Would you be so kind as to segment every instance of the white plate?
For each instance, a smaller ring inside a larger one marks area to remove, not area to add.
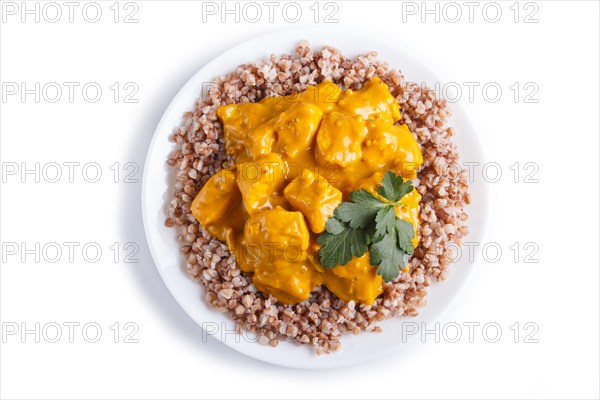
[[[310,347],[285,342],[276,347],[264,346],[254,342],[253,338],[234,336],[234,324],[226,315],[210,307],[204,299],[204,289],[186,276],[185,262],[180,254],[175,229],[164,227],[165,205],[172,193],[171,177],[167,168],[166,161],[174,146],[167,137],[180,125],[183,113],[192,109],[195,101],[200,95],[204,83],[233,70],[240,64],[266,59],[270,54],[292,53],[297,43],[303,39],[309,40],[313,48],[328,45],[338,48],[344,55],[351,56],[374,50],[379,53],[379,57],[390,62],[391,67],[401,69],[407,80],[419,83],[425,82],[431,87],[440,80],[416,59],[401,50],[406,47],[397,44],[389,44],[373,38],[366,38],[364,34],[337,29],[310,29],[282,31],[253,39],[232,48],[204,66],[186,83],[170,104],[159,123],[149,148],[145,165],[142,189],[142,208],[145,231],[153,259],[163,280],[173,296],[185,311],[203,328],[230,347],[251,357],[275,364],[292,367],[313,369],[338,367],[362,362],[415,344],[413,340],[402,340],[403,322],[417,323],[434,321],[451,302],[458,297],[474,266],[464,256],[455,264],[450,266],[448,280],[431,287],[427,307],[421,310],[419,316],[413,319],[395,318],[384,321],[380,325],[384,331],[380,333],[362,333],[358,335],[342,335],[342,349],[337,353],[323,356],[316,356]],[[483,157],[476,134],[467,116],[458,104],[453,104],[451,124],[457,132],[456,140],[458,144],[462,160],[482,161]],[[479,182],[474,182],[470,188],[474,204],[469,209],[469,242],[482,240],[488,205],[488,198],[485,187]]]

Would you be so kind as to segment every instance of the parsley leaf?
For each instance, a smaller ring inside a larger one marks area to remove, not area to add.
[[[347,225],[341,221],[335,218],[329,218],[327,222],[326,223],[326,231],[332,234],[339,234],[343,232],[347,227]]]
[[[398,244],[400,248],[408,255],[412,255],[414,251],[414,247],[412,241],[414,234],[414,229],[412,225],[408,222],[398,218],[395,222],[398,235]]]
[[[384,208],[381,208],[377,213],[375,218],[376,224],[375,226],[374,241],[377,241],[387,234],[389,233],[393,233],[394,227],[395,222],[396,224],[396,217],[394,208],[390,204]]]
[[[363,189],[351,193],[350,197],[353,202],[342,202],[335,211],[334,216],[341,221],[346,222],[353,228],[364,228],[370,223],[381,208],[387,206],[387,204],[377,198],[372,194]]]
[[[317,241],[321,246],[319,252],[321,263],[324,268],[332,268],[338,265],[345,265],[350,261],[352,257],[361,257],[367,250],[367,235],[363,230],[351,228],[347,224],[340,222],[330,223],[328,220],[327,227],[327,231],[323,233],[318,237]]]
[[[360,257],[370,250],[370,262],[386,282],[392,281],[399,276],[400,270],[405,268],[409,257],[414,251],[412,240],[416,234],[412,224],[396,216],[394,207],[401,204],[401,199],[414,189],[411,181],[405,181],[399,176],[389,170],[384,176],[377,192],[380,198],[363,189],[349,193],[351,202],[343,202],[335,210],[333,216],[328,219],[325,231],[318,237],[317,241],[320,246],[319,253],[321,263],[324,268],[331,268],[345,265],[354,257]]]
[[[398,202],[400,199],[413,190],[412,181],[404,181],[403,178],[390,171],[387,171],[382,180],[381,185],[376,192],[391,202]]]
[[[382,276],[383,280],[386,282],[390,282],[399,276],[400,268],[404,269],[407,261],[406,255],[400,248],[397,242],[398,238],[397,235],[386,235],[379,241],[373,244],[370,249],[370,262],[372,265],[377,266],[377,273]]]

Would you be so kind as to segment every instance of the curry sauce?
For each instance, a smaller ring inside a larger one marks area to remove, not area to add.
[[[369,253],[354,258],[346,265],[324,270],[319,261],[317,237],[324,231],[326,222],[340,203],[347,200],[350,192],[362,188],[374,194],[386,171],[390,170],[406,179],[413,179],[423,160],[419,145],[406,125],[394,125],[400,118],[399,106],[386,84],[375,76],[362,89],[342,91],[335,83],[327,80],[296,95],[267,98],[258,103],[229,104],[218,108],[217,115],[223,126],[226,152],[235,158],[234,166],[220,171],[209,179],[193,201],[191,212],[209,233],[225,243],[236,258],[238,268],[251,275],[254,285],[262,292],[271,294],[283,303],[292,304],[306,300],[316,287],[323,284],[342,300],[371,304],[382,292],[382,279],[369,262]],[[396,215],[412,224],[417,232],[420,195],[414,188],[395,208]],[[417,246],[418,238],[416,234],[412,243]]]

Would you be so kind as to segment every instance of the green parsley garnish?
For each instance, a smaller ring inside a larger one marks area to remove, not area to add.
[[[403,181],[403,178],[388,170],[376,192],[386,200],[380,199],[364,189],[357,190],[350,193],[351,202],[342,202],[335,210],[333,216],[328,219],[325,231],[318,237],[317,241],[321,246],[319,252],[321,264],[325,268],[332,268],[338,265],[345,265],[354,257],[361,257],[368,249],[370,252],[370,264],[377,267],[377,273],[382,276],[385,282],[389,282],[398,277],[401,268],[405,268],[409,256],[413,254],[414,248],[412,241],[415,234],[412,224],[395,216],[394,206],[400,205],[401,199],[413,190],[412,181]]]

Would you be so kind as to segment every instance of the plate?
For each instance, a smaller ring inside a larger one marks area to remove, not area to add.
[[[142,211],[146,236],[153,259],[162,278],[172,295],[189,316],[207,332],[228,346],[248,356],[270,363],[284,366],[309,369],[330,368],[360,363],[394,351],[398,351],[417,344],[419,335],[408,335],[410,331],[424,322],[429,327],[459,296],[473,270],[474,262],[463,257],[449,267],[447,280],[429,287],[428,305],[414,318],[393,318],[380,323],[383,333],[343,334],[341,350],[333,354],[317,356],[311,347],[284,341],[276,347],[260,345],[251,334],[235,335],[234,323],[223,313],[212,308],[204,299],[204,288],[186,276],[185,262],[179,251],[175,229],[165,227],[165,205],[169,200],[173,186],[166,162],[173,146],[169,139],[174,129],[180,125],[183,113],[192,109],[206,83],[233,70],[240,64],[266,59],[270,54],[292,53],[299,40],[308,39],[313,49],[327,45],[335,47],[348,57],[374,50],[378,52],[380,59],[389,61],[391,67],[401,69],[407,80],[434,87],[436,82],[441,82],[431,71],[411,54],[407,54],[400,42],[390,43],[352,31],[319,28],[286,30],[252,39],[228,50],[201,68],[183,87],[169,105],[157,127],[147,153],[142,184]],[[453,116],[449,122],[457,132],[456,139],[462,161],[483,161],[482,150],[472,124],[459,103],[451,104]],[[468,207],[470,233],[467,237],[469,241],[482,241],[488,208],[488,194],[482,181],[474,181],[470,187],[473,203]]]

